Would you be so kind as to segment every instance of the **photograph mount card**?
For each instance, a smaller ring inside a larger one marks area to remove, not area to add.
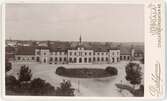
[[[107,2],[60,2],[20,2],[6,2],[2,4],[2,40],[1,44],[2,61],[2,97],[7,98],[13,98],[20,99],[25,98],[29,99],[34,98],[45,99],[45,97],[49,97],[57,99],[65,98],[80,99],[88,98],[103,99],[129,99],[127,98],[144,99],[154,98],[156,99],[163,98],[165,94],[165,56],[164,9],[163,0],[144,0],[133,2],[129,0],[125,2],[121,1],[117,2],[111,0]]]

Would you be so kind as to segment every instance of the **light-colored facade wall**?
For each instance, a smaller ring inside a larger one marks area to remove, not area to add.
[[[34,55],[16,55],[15,57],[15,61],[18,62],[36,62],[35,57]]]
[[[116,63],[120,61],[120,50],[109,50],[109,63]]]
[[[68,59],[68,63],[71,64],[69,63],[80,64],[91,64],[93,60],[93,50],[86,50],[83,48],[78,48],[75,50],[68,50],[68,57],[67,55]]]
[[[26,55],[21,56],[22,58],[29,57],[29,58],[33,56],[34,58],[34,59],[30,61],[35,61],[40,63],[57,64],[101,64],[116,63],[120,61],[120,50],[111,50],[102,52],[98,52],[93,50],[89,50],[79,47],[76,49],[64,51],[50,52],[50,50],[48,49],[36,49],[35,51],[35,55],[26,56]],[[16,59],[17,61],[17,57],[20,55],[16,55]]]
[[[94,52],[94,58],[93,59],[95,64],[103,64],[101,63],[105,64],[103,63],[109,63],[109,52]]]
[[[35,58],[36,58],[37,62],[40,62],[40,63],[49,63],[49,56],[50,56],[50,52],[49,49],[37,49],[35,50]],[[38,59],[38,58],[40,58]],[[39,61],[38,61],[39,60]]]
[[[131,55],[120,55],[120,60],[128,61],[131,60]]]

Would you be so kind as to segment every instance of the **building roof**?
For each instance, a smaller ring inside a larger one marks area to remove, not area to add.
[[[14,52],[15,52],[15,48],[11,46],[7,46],[6,45],[5,50],[7,53]]]
[[[120,55],[131,55],[131,49],[127,48],[120,48]]]
[[[37,49],[51,49],[47,46],[36,46],[38,47],[34,47]]]
[[[16,50],[16,55],[35,55],[35,47],[27,46],[22,46],[18,47],[17,52]]]

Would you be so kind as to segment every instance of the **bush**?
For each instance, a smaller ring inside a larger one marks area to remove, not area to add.
[[[22,66],[21,67],[20,71],[18,75],[20,76],[18,77],[20,82],[27,82],[31,80],[32,75],[31,71],[28,66],[24,66],[26,65]]]
[[[61,81],[60,87],[57,87],[56,91],[56,95],[59,96],[74,96],[74,91],[75,89],[71,87],[71,82],[70,81],[66,81],[64,79],[62,83]]]
[[[31,95],[40,95],[44,96],[42,95],[49,96],[55,95],[55,88],[50,84],[46,82],[44,82],[46,81],[39,78],[35,78],[37,79],[33,79],[30,84],[30,90],[29,90]]]
[[[118,73],[117,69],[115,67],[111,67],[109,66],[104,70],[107,72],[112,75],[117,75]]]
[[[128,82],[129,80],[132,85],[140,84],[141,82],[141,78],[142,80],[141,75],[141,66],[140,68],[139,64],[135,63],[129,63],[126,67],[126,71],[125,71],[126,73],[126,77],[125,77]]]
[[[12,95],[16,94],[16,89],[18,89],[19,85],[19,81],[13,76],[6,76],[5,79],[5,84],[6,94],[8,95]]]
[[[63,74],[64,74],[66,69],[62,66],[58,67],[56,70],[56,74],[62,75]]]
[[[12,65],[6,58],[5,63],[5,72],[7,72],[11,70],[12,69]]]

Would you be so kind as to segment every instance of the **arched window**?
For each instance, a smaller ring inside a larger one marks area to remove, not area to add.
[[[106,57],[106,61],[108,61],[108,57]]]
[[[46,63],[46,59],[45,58],[43,62]]]
[[[65,56],[64,59],[65,62],[67,60]]]
[[[32,57],[32,60],[34,60],[34,57]]]
[[[98,56],[97,61],[100,61],[100,58]]]
[[[126,56],[124,56],[124,60],[126,60]]]
[[[57,57],[55,57],[55,61],[57,61]]]
[[[97,58],[93,57],[93,61],[96,61],[96,59]]]
[[[104,58],[102,56],[101,61],[104,61]]]
[[[87,58],[84,58],[84,62],[86,63],[87,62]]]
[[[69,62],[72,62],[72,58],[69,58]]]
[[[82,58],[79,58],[79,63],[82,63]]]
[[[120,60],[122,60],[122,56],[120,56]]]
[[[18,57],[16,58],[19,60],[22,58]]]
[[[62,62],[62,58],[60,56],[59,61]]]
[[[74,62],[76,63],[77,62],[77,58],[74,58]]]
[[[38,62],[40,62],[40,57],[37,57],[36,60]]]
[[[112,58],[113,61],[111,62],[115,62],[115,60],[116,59]]]
[[[89,62],[91,62],[91,58],[89,58]]]

